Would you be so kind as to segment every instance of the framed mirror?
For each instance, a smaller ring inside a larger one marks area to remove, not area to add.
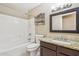
[[[61,32],[74,33],[79,33],[79,8],[75,8],[71,9],[57,13],[51,14],[50,17],[50,32]]]

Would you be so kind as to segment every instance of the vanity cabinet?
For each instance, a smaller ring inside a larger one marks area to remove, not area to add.
[[[56,52],[48,48],[42,47],[41,48],[41,56],[56,56]]]
[[[41,51],[40,52],[41,56],[56,56],[56,46],[49,43],[49,44],[41,41],[40,44],[41,44],[40,49]]]
[[[79,56],[79,51],[67,48],[59,46],[57,48],[57,53],[60,53],[67,56]]]
[[[40,44],[40,52],[41,56],[79,56],[79,51],[65,47],[53,44],[41,41]]]

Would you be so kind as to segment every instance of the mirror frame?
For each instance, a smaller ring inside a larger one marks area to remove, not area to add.
[[[79,33],[79,7],[75,8],[67,10],[61,12],[55,13],[50,15],[50,24],[49,22],[50,28],[50,32],[55,32],[68,33]],[[74,12],[75,10],[76,14],[76,30],[53,30],[52,27],[52,17],[55,16],[67,13]]]

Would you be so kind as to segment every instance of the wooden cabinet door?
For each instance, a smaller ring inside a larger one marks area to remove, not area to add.
[[[47,48],[43,47],[41,47],[41,56],[56,56],[56,52]]]
[[[42,47],[43,47],[56,51],[56,45],[44,42],[40,42]]]
[[[71,49],[63,47],[59,47],[61,46],[57,47],[57,52],[67,55],[72,56],[79,56],[79,51],[78,51]]]

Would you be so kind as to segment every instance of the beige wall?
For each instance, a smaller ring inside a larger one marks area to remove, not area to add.
[[[49,27],[49,19],[50,21],[49,15],[53,13],[49,12],[51,11],[51,8],[49,8],[53,5],[51,4],[43,4],[43,5],[38,8],[37,8],[31,11],[34,13],[32,14],[36,16],[38,14],[42,12],[40,11],[45,12],[45,26],[46,27],[42,28],[44,32],[45,32],[48,37],[53,37],[61,35],[67,38],[74,39],[79,39],[79,34],[71,33],[58,33],[50,32],[49,29],[50,25]],[[74,5],[70,8],[78,7],[79,5],[79,4],[72,4]],[[62,9],[61,11],[63,11]],[[58,10],[57,12],[59,12]],[[56,13],[56,12],[55,11],[55,13]],[[41,28],[41,27],[40,26],[40,28]]]
[[[45,25],[39,25],[35,26],[36,31],[35,29],[36,34],[46,34],[45,27]]]
[[[46,18],[46,15],[48,15],[48,14],[46,14],[47,13],[47,11],[50,12],[48,11],[50,9],[50,7],[52,4],[41,4],[40,6],[37,7],[38,7],[32,10],[32,13],[34,16],[37,16],[38,14],[40,14],[40,13],[45,13],[45,18]],[[38,26],[36,26],[36,34],[39,33],[39,34],[47,34],[48,31],[47,31],[47,28],[46,27],[48,26],[46,24],[49,24],[47,23],[48,20],[45,19],[45,25],[38,25]],[[39,32],[37,32],[38,30]],[[47,16],[47,17],[49,17]]]

